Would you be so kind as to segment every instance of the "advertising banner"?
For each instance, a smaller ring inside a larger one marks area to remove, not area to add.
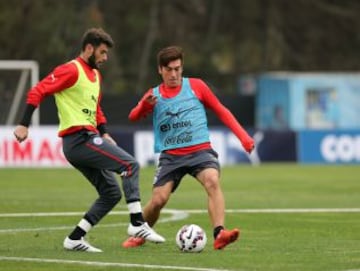
[[[51,126],[31,127],[29,130],[29,135],[28,139],[21,143],[17,142],[13,134],[14,127],[8,126],[2,126],[0,129],[0,167],[68,167],[69,165],[64,156],[62,149],[62,141],[57,135],[57,126]]]
[[[219,160],[222,165],[231,165],[243,163],[252,164],[256,165],[265,162],[295,162],[297,157],[296,152],[296,134],[291,131],[257,131],[251,135],[254,138],[256,147],[250,155],[246,153],[240,142],[233,133],[226,129],[210,129],[210,138],[212,146],[215,149],[219,156]],[[154,153],[153,145],[154,141],[153,132],[149,130],[150,131],[136,131],[134,134],[134,154],[141,166],[155,164],[159,155]]]
[[[350,130],[346,131],[340,130],[334,131],[303,131],[298,134],[298,161],[304,163],[333,163],[337,164],[356,163],[360,163],[360,130]]]
[[[256,165],[265,162],[296,162],[296,150],[295,133],[290,131],[256,131],[251,134],[256,142],[256,146],[254,150],[250,155],[246,153],[238,139],[232,132],[227,129],[219,128],[212,128],[210,131],[210,138],[212,146],[218,154],[221,165],[231,165],[244,163]],[[8,126],[0,126],[0,167],[70,167],[69,163],[65,159],[62,149],[62,140],[57,135],[57,126],[48,126],[30,127],[28,139],[19,144],[13,135],[14,127]],[[153,165],[157,163],[158,154],[154,153],[154,139],[152,130],[131,130],[112,127],[110,133],[120,147],[134,156],[141,166]]]

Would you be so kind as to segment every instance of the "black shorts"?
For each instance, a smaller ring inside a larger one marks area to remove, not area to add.
[[[208,168],[212,168],[217,169],[220,173],[220,167],[218,159],[218,155],[212,148],[207,150],[203,150],[187,155],[183,155],[181,156],[168,154],[164,152],[160,154],[159,161],[154,179],[153,185],[154,187],[161,186],[170,181],[174,181],[172,192],[176,190],[182,178],[187,174],[189,174],[194,177],[202,170]]]

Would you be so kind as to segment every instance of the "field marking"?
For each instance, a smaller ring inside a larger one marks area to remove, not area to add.
[[[226,213],[360,213],[360,208],[276,208],[274,209],[226,209]],[[0,218],[23,217],[49,217],[76,216],[80,216],[84,215],[84,212],[40,212],[38,213],[0,213]],[[172,217],[163,219],[162,223],[163,222],[184,219],[190,214],[207,213],[208,211],[204,209],[166,209],[166,208],[162,210],[162,214],[163,213],[172,215]],[[128,215],[128,211],[112,211],[107,215]]]
[[[0,218],[21,217],[54,217],[75,216],[83,216],[85,212],[40,212],[36,213],[0,213]],[[161,213],[170,214],[175,217],[180,217],[187,216],[186,214],[186,210],[165,209],[163,209]],[[107,215],[127,215],[130,213],[127,211],[112,211]]]
[[[253,213],[257,214],[258,213],[360,213],[360,208],[284,208],[282,209],[228,209],[227,208],[226,213]],[[208,211],[207,210],[195,209],[191,210],[181,210],[190,214],[204,213]]]
[[[43,213],[16,213],[0,214],[0,218],[6,218],[37,217],[52,217],[77,216],[81,216],[85,213],[81,212],[61,212],[47,213],[41,212]],[[27,228],[20,228],[0,229],[0,233],[30,232],[35,231],[45,231],[62,230],[66,230],[73,229],[73,225],[69,226],[57,226],[49,227]],[[163,223],[171,221],[183,220],[189,216],[186,212],[175,210],[166,209],[162,212],[170,214],[172,216],[159,219],[158,223]],[[127,226],[129,223],[121,223],[103,224],[101,223],[96,226],[98,228],[112,227]],[[111,215],[128,215],[128,211],[114,211],[108,214]]]
[[[227,209],[225,213],[251,213],[255,214],[260,213],[360,213],[360,208],[291,208],[287,209]],[[4,213],[0,214],[0,218],[9,218],[16,217],[14,218],[29,217],[53,217],[76,216],[81,216],[85,213],[81,212],[41,212],[39,213]],[[166,217],[159,219],[158,223],[166,223],[164,222],[183,220],[187,218],[191,214],[200,214],[207,213],[207,210],[199,209],[178,210],[172,209],[165,209],[161,212],[165,214],[170,214],[170,217]],[[49,227],[27,228],[20,228],[0,229],[0,234],[5,233],[25,232],[40,231],[65,230],[73,229],[73,225],[69,226],[57,226]],[[105,224],[99,223],[96,227],[100,228],[111,227],[127,226],[129,223],[121,223]],[[128,215],[128,211],[114,211],[109,213],[109,215]]]
[[[135,267],[147,269],[154,269],[161,270],[159,269],[172,270],[182,270],[205,271],[232,271],[230,270],[223,269],[203,268],[191,267],[175,266],[153,265],[145,264],[123,263],[100,262],[86,261],[80,261],[57,259],[44,259],[36,258],[16,257],[12,257],[0,256],[0,261],[11,261],[34,262],[52,263],[65,264],[72,264],[111,267]],[[83,212],[60,212],[56,213],[22,213],[4,214],[0,214],[0,217],[35,217],[58,216],[72,216],[83,215]],[[166,209],[163,213],[168,213],[172,216],[158,220],[163,223],[170,221],[186,219],[185,218],[189,216],[186,212],[178,210],[172,210]],[[4,233],[24,231],[55,230],[72,229],[74,226],[60,226],[58,227],[35,228],[13,229],[6,229],[0,230],[0,233]],[[129,224],[127,223],[118,223],[114,224],[102,224],[96,226],[98,227],[103,227],[126,226]],[[119,214],[128,215],[128,211],[121,211],[119,212],[111,212],[110,215],[117,215]]]
[[[87,265],[109,267],[135,267],[147,269],[187,270],[200,271],[230,271],[232,270],[205,268],[201,268],[177,266],[168,266],[156,265],[142,264],[111,262],[83,261],[60,259],[44,259],[38,258],[12,257],[0,256],[0,261],[15,261],[30,262],[49,263],[68,264]],[[360,213],[360,208],[287,208],[283,209],[227,209],[225,213],[254,213],[252,214],[261,213]],[[23,217],[47,217],[54,216],[52,217],[71,216],[80,216],[84,214],[84,212],[41,212],[39,213],[0,213],[0,218]],[[190,215],[188,214],[198,214],[207,213],[207,210],[199,209],[176,210],[174,209],[165,209],[161,212],[171,214],[171,216],[159,220],[159,222],[165,222],[184,219]],[[23,231],[54,230],[72,229],[74,226],[59,226],[57,227],[18,229],[6,229],[0,230],[0,233]],[[125,226],[129,223],[118,223],[114,224],[100,224],[96,227],[106,227]],[[109,213],[109,215],[128,215],[128,211],[114,211]],[[345,270],[348,271],[360,271],[360,269]]]
[[[28,228],[18,228],[4,229],[0,229],[0,234],[5,233],[13,233],[24,232],[43,231],[47,231],[66,230],[70,230],[74,228],[74,225],[70,225],[72,226],[58,226],[48,227]],[[124,226],[128,226],[128,223],[116,223],[112,224],[100,224],[96,226],[97,228],[114,227]]]
[[[161,265],[139,264],[128,263],[110,262],[84,261],[75,260],[57,259],[45,259],[37,258],[15,257],[10,257],[0,256],[0,260],[7,261],[35,262],[44,263],[70,264],[85,265],[105,267],[134,267],[148,269],[156,269],[175,270],[179,270],[202,271],[230,271],[232,270],[224,269],[202,268],[178,266]]]

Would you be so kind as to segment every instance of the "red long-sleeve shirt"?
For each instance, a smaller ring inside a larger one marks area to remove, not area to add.
[[[58,66],[35,86],[31,89],[29,91],[27,95],[27,104],[36,107],[38,107],[45,97],[49,96],[62,91],[74,85],[78,79],[79,73],[75,63],[69,62]],[[84,70],[87,76],[90,81],[95,82],[95,73],[93,70],[82,58],[79,57],[75,59],[80,63]],[[59,133],[59,136],[63,136],[75,132],[79,130],[84,129],[97,132],[97,127],[90,126],[74,126]],[[97,122],[97,126],[104,124],[107,122],[106,118],[101,108],[100,103],[101,95],[100,95],[97,107],[97,112],[96,116]]]
[[[250,152],[252,150],[254,143],[253,139],[247,133],[229,110],[222,104],[204,81],[197,78],[189,78],[191,88],[195,94],[205,107],[213,111],[216,115],[237,137],[241,142],[246,151]],[[151,87],[144,95],[136,106],[131,111],[128,118],[132,121],[137,121],[145,117],[153,111],[154,106],[144,100],[153,93],[153,89]],[[210,142],[200,144],[181,148],[168,150],[165,152],[177,155],[182,155],[205,149],[211,148]],[[162,83],[159,88],[161,94],[163,98],[171,98],[177,95],[181,91],[181,86],[174,88],[170,88]]]

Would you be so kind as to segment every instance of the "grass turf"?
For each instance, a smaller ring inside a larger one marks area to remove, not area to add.
[[[126,237],[128,215],[114,214],[107,216],[88,235],[88,240],[94,245],[103,249],[104,253],[96,254],[67,252],[62,249],[62,241],[96,197],[96,193],[80,173],[72,169],[1,169],[0,177],[0,270],[183,270],[305,270],[360,270],[360,212],[334,212],[246,213],[238,210],[271,209],[360,208],[360,166],[303,166],[291,164],[268,164],[255,167],[243,165],[223,168],[221,181],[225,196],[227,209],[233,211],[226,214],[226,225],[230,228],[237,227],[241,229],[240,241],[228,246],[224,251],[213,251],[212,246],[212,230],[206,210],[207,198],[200,185],[190,177],[186,177],[176,193],[171,198],[166,208],[180,210],[203,210],[199,212],[189,212],[189,216],[182,220],[171,220],[171,213],[165,212],[160,217],[171,221],[156,224],[155,229],[167,238],[167,242],[159,245],[147,243],[142,247],[134,249],[123,249],[120,244]],[[206,230],[208,237],[207,245],[203,253],[193,254],[182,253],[177,249],[174,239],[177,231],[183,224],[196,223]],[[141,169],[141,191],[144,204],[150,198],[153,167]],[[79,212],[71,216],[26,216],[14,217],[3,215],[13,213],[39,213],[41,212]],[[123,199],[113,211],[127,211]],[[34,258],[44,261],[35,263]]]

